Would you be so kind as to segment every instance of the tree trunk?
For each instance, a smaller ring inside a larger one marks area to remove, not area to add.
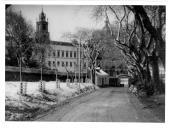
[[[156,41],[157,49],[159,56],[162,62],[164,67],[165,67],[165,42],[162,38],[162,36],[160,32],[157,31],[155,27],[153,27],[145,10],[143,7],[144,6],[133,6],[133,10],[135,15],[139,15],[142,22],[142,23],[146,29],[152,36],[155,40]]]
[[[91,71],[91,80],[94,85],[95,83],[95,72],[93,68]]]
[[[161,92],[160,83],[159,71],[158,58],[155,54],[156,53],[153,53],[152,60],[151,64],[152,68],[153,79],[154,85],[154,91],[157,92]]]
[[[22,61],[20,56],[19,60],[20,70],[20,83],[22,83]]]
[[[42,83],[42,78],[43,66],[43,58],[41,53],[41,81]]]

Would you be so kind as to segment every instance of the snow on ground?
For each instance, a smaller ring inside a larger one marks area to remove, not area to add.
[[[11,82],[6,82],[5,91],[5,97],[6,95],[5,102],[5,111],[6,109],[5,116],[6,120],[29,120],[35,116],[39,113],[49,110],[54,105],[55,105],[59,104],[67,99],[81,95],[81,94],[93,91],[95,88],[94,84],[88,83],[76,83],[78,84],[71,83],[68,85],[65,83],[60,82],[60,88],[57,88],[56,83],[55,81],[45,82],[45,91],[40,93],[39,88],[40,82],[27,82],[27,88],[26,95],[22,96],[19,94],[20,88],[20,82],[9,81]]]

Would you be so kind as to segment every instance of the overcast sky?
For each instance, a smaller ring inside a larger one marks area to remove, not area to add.
[[[62,37],[63,33],[69,32],[73,32],[72,33],[76,31],[76,29],[81,27],[94,29],[103,27],[104,23],[104,21],[96,21],[95,18],[92,17],[92,10],[94,6],[84,6],[72,5],[74,6],[68,5],[46,5],[42,6],[36,5],[13,5],[11,8],[16,11],[18,12],[21,11],[23,16],[27,19],[27,21],[31,22],[31,23],[36,30],[36,21],[37,21],[42,10],[42,7],[45,13],[47,18],[48,18],[49,25],[50,39],[52,40],[61,41],[59,40],[65,41]]]

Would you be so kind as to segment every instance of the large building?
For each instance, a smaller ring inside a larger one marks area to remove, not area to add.
[[[45,14],[42,9],[42,11],[39,16],[39,21],[36,22],[36,35],[46,42],[47,46],[47,51],[45,57],[45,65],[48,69],[55,70],[57,69],[58,72],[66,73],[69,72],[75,73],[79,73],[79,69],[81,73],[82,74],[86,72],[86,59],[83,58],[83,53],[84,53],[82,48],[81,47],[79,51],[79,45],[78,45],[75,43],[68,42],[54,41],[50,40],[49,36],[48,27],[48,19],[46,19],[46,15]],[[79,60],[81,60],[80,63],[80,70],[79,67]],[[79,53],[80,50],[80,55]]]

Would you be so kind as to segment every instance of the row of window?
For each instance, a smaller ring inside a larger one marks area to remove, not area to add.
[[[61,61],[62,62],[58,61],[55,63],[55,61],[48,61],[48,66],[50,67],[54,66],[53,67],[57,66],[58,68],[59,66],[66,67],[64,66],[69,67],[71,67],[77,64],[75,63],[77,62],[69,62],[65,61],[67,62]]]
[[[68,57],[72,58],[76,58],[77,56],[77,52],[75,51],[66,51],[62,50],[59,50],[55,51],[49,52],[48,56],[51,57],[49,56],[56,57],[62,57],[65,58],[63,57],[70,58]]]
[[[58,66],[65,67],[71,67],[76,66],[76,62],[71,62],[65,61],[67,62],[61,61],[62,62],[58,61],[56,62],[54,61],[48,61],[48,66],[51,67],[57,67],[55,66],[60,67]],[[86,67],[86,63],[84,63],[84,67]]]

